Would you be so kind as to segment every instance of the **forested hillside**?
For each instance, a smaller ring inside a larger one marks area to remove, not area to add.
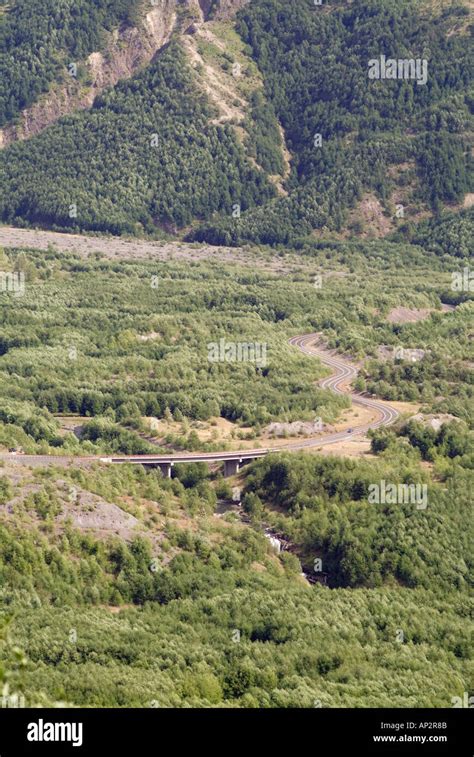
[[[193,218],[205,217],[211,212],[231,213],[233,204],[238,200],[245,209],[274,195],[274,187],[248,161],[231,128],[210,123],[212,111],[208,103],[193,86],[192,73],[179,46],[173,43],[146,71],[131,82],[124,83],[96,100],[93,110],[66,118],[31,141],[13,145],[1,154],[7,187],[17,188],[2,197],[3,219],[9,221],[34,221],[64,228],[85,228],[116,233],[143,231],[151,232],[158,227],[172,228],[189,224]]]
[[[472,187],[472,28],[467,7],[380,0],[316,6],[308,0],[254,0],[250,4],[234,3],[230,9],[241,7],[236,20],[213,21],[213,6],[204,18],[197,3],[178,7],[180,18],[171,47],[162,50],[144,72],[97,98],[92,110],[65,118],[23,144],[13,144],[0,154],[5,191],[0,199],[0,216],[4,222],[133,234],[177,234],[214,243],[285,243],[318,230],[323,234],[344,232],[376,236],[396,230],[408,236],[410,220],[441,211],[446,204],[457,210]],[[54,11],[34,5],[38,23],[25,27],[31,0],[20,0],[0,16],[5,68],[4,123],[46,90],[69,54],[80,58],[101,46],[101,31],[135,20],[139,9],[133,1],[94,4],[94,15],[87,13],[88,0],[72,6],[64,0]],[[373,80],[368,77],[368,61],[381,56],[426,61],[426,83],[411,79]],[[239,55],[228,33],[234,25],[244,45]],[[378,225],[364,214],[364,203],[375,204]],[[215,112],[223,96],[225,117]],[[44,28],[48,13],[55,21]],[[29,61],[26,76],[22,60]],[[253,75],[257,64],[260,82]],[[285,160],[291,160],[288,176]]]
[[[104,45],[104,30],[110,31],[121,23],[129,23],[133,20],[138,0],[77,0],[43,0],[39,2],[32,0],[0,0],[0,127],[7,123],[21,111],[35,101],[40,93],[45,92],[61,70],[71,62],[77,62],[93,51],[102,49]]]
[[[97,707],[411,707],[448,707],[471,686],[472,604],[468,591],[472,562],[472,521],[469,517],[469,485],[473,482],[467,458],[446,459],[440,447],[436,479],[444,468],[442,484],[420,471],[418,452],[394,438],[375,463],[332,459],[274,456],[256,465],[246,474],[243,506],[250,520],[244,523],[235,512],[217,516],[217,501],[230,503],[229,485],[204,470],[177,471],[173,480],[163,480],[158,472],[131,467],[66,470],[57,468],[4,470],[0,503],[0,571],[3,606],[0,621],[9,631],[0,638],[0,658],[11,693],[24,697],[27,706],[56,703]],[[368,505],[366,484],[380,476],[399,475],[401,471],[419,480],[421,474],[429,484],[429,508]],[[262,532],[268,522],[293,542],[294,548],[277,555]],[[300,558],[308,572],[321,560],[325,577],[334,588],[309,584],[301,576]]]
[[[469,36],[448,33],[469,12],[460,5],[448,8],[434,19],[423,5],[404,2],[395,4],[381,0],[354,2],[327,12],[301,0],[289,6],[284,0],[255,0],[239,14],[238,28],[264,75],[266,93],[282,125],[293,160],[288,187],[290,195],[233,222],[218,223],[196,233],[195,238],[228,243],[249,240],[267,243],[284,242],[318,228],[340,230],[344,223],[346,210],[368,190],[377,194],[388,215],[395,216],[395,204],[401,203],[408,214],[426,202],[434,211],[447,202],[459,202],[472,185],[472,163],[469,156],[472,139],[472,57]],[[388,58],[426,58],[429,72],[425,86],[409,80],[370,81],[367,72],[367,62],[383,54]],[[414,192],[400,192],[399,186],[414,186]]]
[[[0,223],[0,280],[0,680],[3,707],[233,708],[446,708],[472,702],[473,683],[474,273],[472,7],[462,0],[176,0],[0,0]],[[418,78],[370,78],[380,56],[418,62]],[[167,461],[113,460],[114,455],[166,455]]]
[[[439,254],[449,254],[468,259],[472,251],[472,243],[474,239],[474,209],[456,214],[448,214],[443,217],[423,222],[410,235],[414,243]]]

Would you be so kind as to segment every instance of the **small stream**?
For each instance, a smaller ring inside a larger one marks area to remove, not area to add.
[[[271,528],[268,524],[262,524],[262,530],[265,537],[269,542],[276,555],[280,555],[282,552],[287,551],[293,554],[300,560],[297,547],[280,533]],[[242,523],[250,523],[250,519],[243,511],[240,501],[236,498],[231,501],[227,500],[219,500],[216,507],[215,514],[216,517],[221,517],[227,513],[231,512],[238,516]],[[327,585],[327,575],[322,572],[316,572],[307,567],[302,566],[301,575],[311,584],[318,584]]]
[[[266,526],[264,529],[264,534],[270,543],[277,555],[284,551],[287,551],[293,554],[301,561],[296,547],[293,543],[286,539],[281,534]],[[327,585],[327,578],[326,574],[312,571],[308,571],[308,569],[302,566],[301,576],[305,578],[310,584],[314,584],[319,583],[323,585]]]

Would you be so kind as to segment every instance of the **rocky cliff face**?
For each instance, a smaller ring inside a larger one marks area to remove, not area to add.
[[[210,13],[214,19],[229,19],[250,0],[184,0],[154,0],[153,7],[144,17],[139,27],[127,28],[112,33],[107,48],[104,52],[93,52],[82,64],[85,74],[79,79],[65,74],[64,81],[56,84],[36,103],[24,111],[18,124],[8,126],[0,131],[0,149],[13,142],[33,137],[60,118],[77,110],[91,108],[95,98],[107,88],[116,85],[120,80],[129,78],[151,61],[154,56],[169,40],[173,31],[178,27],[179,13],[188,10],[199,22],[205,22]]]
[[[251,0],[185,0],[185,5],[197,7],[203,21],[209,18],[224,20],[232,18],[243,6],[247,4]]]
[[[227,19],[233,17],[242,7],[250,2],[250,0],[216,0],[215,4],[215,8],[213,14],[214,18],[219,19]]]
[[[95,98],[107,88],[115,85],[121,80],[133,76],[139,69],[148,64],[159,49],[168,41],[175,26],[177,17],[177,0],[155,0],[154,6],[143,18],[140,26],[113,31],[105,52],[93,52],[83,63],[82,67],[86,74],[79,79],[66,73],[63,82],[57,83],[36,103],[24,111],[18,124],[5,127],[0,133],[0,147],[4,147],[14,141],[27,139],[37,134],[63,116],[78,110],[90,108]]]
[[[154,56],[169,40],[173,31],[179,27],[179,13],[188,10],[197,21],[204,22],[211,16],[214,20],[228,20],[250,0],[184,0],[154,0],[154,7],[144,16],[140,26],[118,30],[111,34],[108,46],[104,52],[93,52],[83,63],[82,67],[85,73],[80,79],[65,74],[64,81],[56,84],[36,103],[23,111],[19,123],[5,127],[0,133],[0,149],[13,142],[27,139],[34,136],[62,117],[75,111],[90,108],[96,97],[109,87],[114,86],[122,79],[128,79],[151,61]]]

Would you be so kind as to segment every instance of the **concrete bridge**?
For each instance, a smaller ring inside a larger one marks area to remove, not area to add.
[[[164,477],[170,478],[174,464],[185,463],[196,463],[200,462],[211,463],[224,463],[224,475],[227,477],[237,474],[243,465],[253,462],[255,459],[263,457],[268,454],[271,450],[267,449],[258,449],[256,450],[242,450],[235,452],[224,452],[193,454],[173,454],[169,456],[157,455],[124,456],[116,457],[106,457],[100,458],[100,462],[111,464],[138,464],[158,468],[160,469]]]

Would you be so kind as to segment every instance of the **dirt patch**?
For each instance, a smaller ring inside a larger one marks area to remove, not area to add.
[[[355,437],[354,439],[333,443],[334,444],[319,447],[309,448],[305,450],[305,454],[313,454],[329,456],[356,457],[370,457],[375,459],[375,455],[371,454],[371,444],[369,440],[359,437]]]
[[[151,333],[141,335],[137,335],[137,340],[143,342],[152,341],[161,338],[161,334],[157,332],[149,332]]]
[[[58,432],[59,436],[64,436],[70,433],[74,434],[79,439],[81,438],[83,431],[84,424],[90,421],[90,417],[82,416],[64,416],[55,414],[55,417],[59,424],[59,430]]]
[[[308,421],[297,421],[289,423],[275,422],[268,425],[264,430],[265,435],[276,437],[295,436],[303,436],[308,437],[317,435],[325,432],[334,431],[334,427],[324,423],[319,418],[312,422]]]
[[[435,414],[425,415],[421,413],[416,413],[412,418],[412,420],[416,421],[436,431],[440,430],[443,424],[447,424],[453,422],[459,422],[460,419],[450,414]]]
[[[336,432],[343,431],[355,426],[367,425],[373,422],[379,417],[379,413],[372,409],[365,406],[354,405],[343,412],[340,420],[334,424],[334,429]]]
[[[429,318],[433,312],[440,312],[433,308],[410,309],[406,307],[401,306],[391,310],[387,317],[387,321],[394,324],[415,323]],[[450,312],[454,310],[453,306],[443,304],[441,310],[441,312]]]
[[[236,90],[230,83],[232,77],[227,77],[215,67],[205,62],[198,49],[198,38],[197,34],[184,38],[183,43],[195,70],[199,84],[217,110],[219,115],[210,122],[214,124],[221,124],[233,120],[240,123],[243,119],[246,103],[238,94]],[[210,36],[208,31],[206,37]]]
[[[463,203],[463,208],[470,208],[474,206],[474,193],[467,193],[465,197]]]
[[[390,401],[389,405],[397,410],[400,414],[404,415],[411,416],[419,412],[421,405],[416,403],[411,402],[395,401]]]
[[[136,606],[132,604],[128,603],[130,604],[124,604],[120,606],[108,605],[97,605],[102,609],[108,610],[111,614],[119,614],[124,611],[129,609],[136,608]]]
[[[251,1],[249,0],[218,0],[215,4],[215,9],[213,12],[213,18],[221,20],[227,20],[234,17],[238,10],[239,10]]]
[[[282,275],[293,272],[293,262],[297,256],[276,259],[266,252],[248,248],[236,248],[189,244],[181,242],[173,242],[134,240],[118,237],[94,237],[86,235],[9,227],[0,225],[0,247],[45,250],[51,247],[59,252],[72,253],[85,257],[100,255],[109,260],[138,260],[143,259],[164,261],[171,260],[177,262],[195,262],[206,261],[236,266],[240,265],[258,268]]]
[[[63,525],[66,520],[70,521],[74,527],[81,531],[90,531],[96,536],[102,537],[116,535],[128,541],[134,538],[139,532],[143,530],[143,526],[139,520],[116,504],[111,503],[99,496],[83,489],[76,484],[61,478],[54,481],[55,492],[61,504],[61,511],[55,518],[56,525]],[[12,484],[16,485],[17,492],[9,501],[0,507],[0,512],[7,516],[15,516],[15,512],[18,508],[22,509],[26,499],[29,495],[41,492],[43,488],[43,484],[37,481],[28,480],[25,474],[19,475],[17,471],[8,470],[7,475]],[[28,514],[34,518],[38,517],[33,510]]]
[[[377,349],[377,357],[383,361],[391,361],[400,360],[414,363],[424,359],[424,358],[428,351],[422,349],[412,348],[394,347],[387,345],[380,345]]]
[[[67,491],[62,513],[57,518],[57,522],[62,522],[67,519],[71,520],[74,526],[82,531],[92,531],[98,535],[106,535],[115,534],[126,540],[130,540],[136,535],[139,522],[133,515],[127,513],[115,504],[108,502],[101,497],[62,480],[57,480],[56,485]]]
[[[253,431],[250,427],[240,427],[233,423],[223,418],[212,417],[209,421],[196,421],[184,423],[149,417],[142,418],[153,434],[153,440],[157,442],[162,442],[167,435],[182,435],[187,434],[192,431],[196,433],[200,441],[205,443],[210,442],[229,442],[233,441],[233,435],[241,434],[244,435]]]
[[[356,207],[350,214],[348,226],[350,227],[356,225],[357,228],[361,227],[360,237],[381,237],[385,236],[393,230],[393,221],[385,215],[384,209],[379,199],[374,195],[370,194],[366,194],[359,202]]]

